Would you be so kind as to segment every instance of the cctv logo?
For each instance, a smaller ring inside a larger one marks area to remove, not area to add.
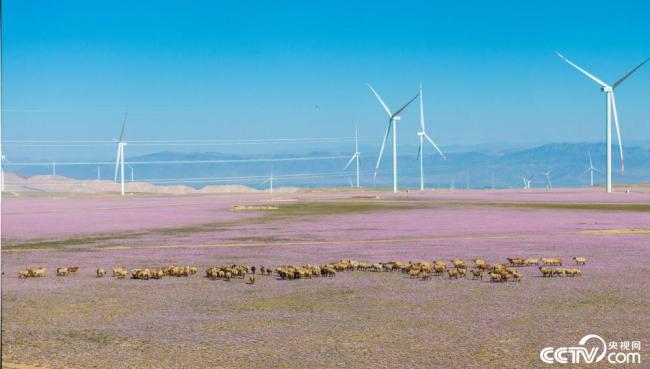
[[[641,363],[641,357],[640,352],[607,352],[607,344],[604,339],[597,335],[591,334],[585,336],[578,342],[578,346],[552,348],[554,347],[546,347],[540,351],[540,358],[544,363],[551,364],[557,363],[562,364],[574,364],[583,363],[588,364],[601,362],[606,356],[608,363],[615,364]],[[590,341],[594,342],[589,348],[585,345]]]

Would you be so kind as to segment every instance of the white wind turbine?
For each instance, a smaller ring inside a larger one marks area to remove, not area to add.
[[[268,182],[270,183],[270,192],[273,193],[273,182],[274,178],[273,176],[273,172],[272,170],[270,177],[263,181],[262,184],[264,184]]]
[[[532,180],[534,177],[534,175],[533,175],[529,177],[523,176],[524,188],[525,189],[529,189],[531,188],[531,184]]]
[[[414,97],[394,113],[391,113],[390,110],[378,94],[369,83],[367,85],[376,97],[389,117],[388,125],[386,129],[386,133],[382,143],[377,162],[374,175],[376,178],[379,168],[380,163],[386,143],[392,127],[393,131],[392,144],[392,157],[393,161],[392,165],[393,173],[393,192],[397,193],[397,128],[396,124],[400,119],[399,114],[419,96],[417,95]]]
[[[547,185],[547,189],[551,189],[552,187],[550,176],[551,172],[552,174],[552,169],[546,172],[540,173],[545,176]]]
[[[594,185],[594,172],[598,172],[603,173],[595,167],[594,166],[592,160],[592,158],[590,152],[589,153],[589,166],[585,171],[584,173],[590,172],[590,186],[593,187]]]
[[[423,100],[423,95],[422,84],[420,84],[419,96],[420,100],[420,130],[417,134],[420,139],[420,144],[418,154],[418,158],[420,166],[420,190],[423,191],[424,189],[423,161],[423,148],[424,144],[423,140],[426,138],[431,144],[438,152],[443,159],[446,160],[445,156],[436,144],[430,137],[426,132],[425,127],[424,115]]]
[[[356,159],[356,187],[359,188],[360,186],[360,178],[359,174],[360,168],[360,154],[358,144],[358,131],[356,125],[355,128],[355,152],[345,166],[343,170],[346,170],[352,162]]]
[[[612,192],[612,174],[611,161],[612,157],[611,148],[612,141],[611,132],[611,120],[613,115],[619,145],[621,169],[622,174],[624,171],[624,166],[623,151],[614,92],[616,88],[637,70],[647,62],[650,58],[647,59],[619,79],[611,86],[591,74],[578,66],[556,51],[557,55],[566,62],[601,86],[601,91],[606,92],[606,180],[606,192]]]
[[[4,164],[5,162],[9,162],[5,155],[3,153],[0,158],[0,179],[1,185],[0,192],[4,192],[5,187],[4,172]]]
[[[118,144],[117,157],[115,167],[115,171],[114,182],[117,182],[118,168],[120,172],[121,184],[121,195],[124,196],[125,194],[124,171],[124,147],[128,143],[124,142],[124,138],[125,126],[127,121],[128,111],[125,115],[119,139],[117,142]]]

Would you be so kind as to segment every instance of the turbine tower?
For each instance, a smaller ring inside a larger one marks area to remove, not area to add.
[[[590,151],[589,154],[589,166],[585,171],[584,173],[590,172],[590,186],[593,187],[594,185],[594,172],[598,172],[602,173],[601,171],[594,167],[591,156]]]
[[[4,192],[5,187],[4,174],[4,164],[5,162],[9,162],[4,154],[2,154],[0,158],[0,186],[1,184],[0,192]]]
[[[556,51],[556,54],[563,60],[598,84],[606,95],[606,192],[612,192],[612,155],[611,121],[613,115],[619,146],[621,170],[622,174],[624,171],[624,166],[623,151],[614,92],[616,88],[649,60],[649,58],[644,61],[619,79],[611,86],[596,77],[572,62]]]
[[[420,166],[420,190],[423,191],[424,189],[423,161],[423,148],[424,144],[423,140],[426,138],[437,151],[444,160],[446,160],[445,156],[436,144],[430,137],[426,132],[425,127],[424,115],[423,100],[423,93],[422,84],[420,84],[419,94],[420,102],[420,131],[416,134],[419,136],[420,142],[418,154],[418,158]]]
[[[268,182],[270,183],[270,192],[273,193],[273,182],[274,176],[273,178],[273,173],[272,171],[270,177],[263,181],[262,184],[264,184]]]
[[[356,125],[355,128],[355,152],[347,163],[343,170],[345,171],[353,161],[354,160],[356,159],[356,188],[360,188],[360,177],[359,173],[360,169],[360,154],[358,144],[358,131]]]
[[[118,168],[120,173],[121,187],[121,195],[124,196],[125,194],[124,171],[124,147],[127,143],[124,141],[124,137],[125,127],[127,121],[128,111],[125,114],[123,123],[119,139],[117,142],[118,144],[117,157],[115,167],[115,171],[114,182],[117,183]]]
[[[398,192],[397,181],[397,127],[396,125],[400,118],[399,114],[419,96],[415,96],[409,101],[394,113],[391,113],[389,109],[379,95],[370,84],[367,84],[370,89],[388,115],[389,119],[384,139],[383,139],[376,166],[374,176],[376,178],[386,142],[392,128],[393,129],[392,146],[392,157],[393,161],[392,165],[393,173],[393,192]]]
[[[546,179],[547,187],[547,189],[551,189],[552,187],[551,181],[550,179],[550,175],[552,171],[552,169],[546,172],[543,172],[542,175],[544,175]]]

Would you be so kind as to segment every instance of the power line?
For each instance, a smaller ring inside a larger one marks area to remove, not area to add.
[[[172,160],[150,161],[125,161],[124,164],[135,165],[171,164],[206,164],[229,163],[243,163],[266,162],[280,162],[303,161],[331,160],[346,159],[349,157],[345,156],[323,156],[319,157],[313,156],[307,156],[303,157],[271,158],[243,159],[227,159],[205,160]],[[114,165],[116,162],[56,162],[56,165],[66,166],[83,165]],[[4,165],[19,166],[51,166],[53,162],[49,161],[50,162],[15,162],[7,163]]]

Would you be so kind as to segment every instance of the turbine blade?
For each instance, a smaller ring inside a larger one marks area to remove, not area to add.
[[[446,159],[446,158],[442,151],[440,149],[434,141],[430,138],[426,132],[425,131],[424,136],[433,146],[438,152],[445,161]]]
[[[593,167],[592,158],[590,152],[588,152],[589,156],[590,167]]]
[[[120,135],[119,142],[122,142],[125,130],[125,126],[127,121],[128,113],[129,112],[125,112],[123,123]]]
[[[613,88],[615,88],[619,85],[646,63],[650,60],[650,58],[648,58],[641,63],[626,74],[618,80],[613,84]]]
[[[391,118],[398,116],[399,116],[400,113],[416,99],[418,98],[419,94],[419,93],[416,95],[408,102],[392,115]]]
[[[356,157],[356,152],[350,159],[347,163],[343,169],[344,170],[346,170]]]
[[[423,107],[423,99],[422,84],[420,84],[419,96],[420,98],[420,119],[421,131],[424,132],[425,132],[424,110]]]
[[[421,143],[418,148],[417,157],[417,159],[415,160],[419,161],[420,159],[422,148],[422,147]]]
[[[121,153],[120,148],[120,147],[118,144],[117,159],[116,157],[115,169],[114,182],[117,182],[118,168],[120,160]]]
[[[602,87],[608,87],[608,85],[599,79],[577,65],[572,62],[557,51],[556,50],[556,54],[562,59],[570,65],[572,66],[581,72],[594,81]]]
[[[622,142],[619,123],[618,120],[618,116],[617,112],[614,92],[611,93],[612,106],[612,110],[614,117],[614,121],[618,140],[620,156],[621,174],[625,173],[624,172],[624,164],[623,151]]]
[[[392,120],[391,118],[387,127],[385,136],[382,142],[376,166],[375,168],[374,177],[376,177],[378,172],[380,163],[385,147],[386,142],[390,132],[392,125]]]
[[[392,117],[392,115],[389,109],[380,96],[374,89],[371,85],[367,83],[367,85],[372,92],[376,97],[386,112],[389,117]]]

